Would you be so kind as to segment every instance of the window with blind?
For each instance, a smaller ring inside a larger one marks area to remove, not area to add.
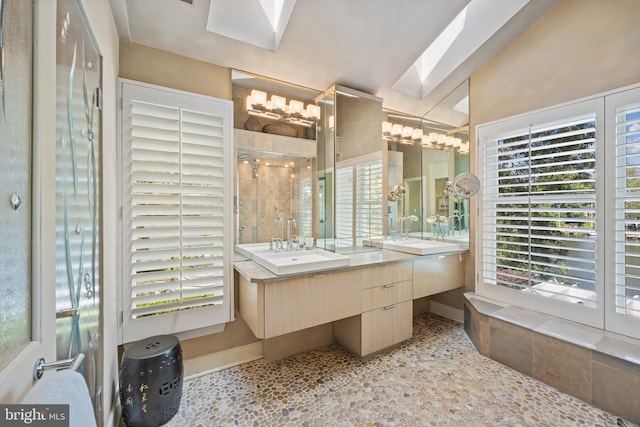
[[[122,231],[122,342],[129,342],[154,334],[174,333],[207,327],[232,320],[232,237],[228,231],[234,229],[230,223],[231,171],[233,152],[231,133],[232,102],[122,80],[121,85],[122,96],[121,133],[122,163],[121,167]]]
[[[382,226],[382,196],[383,192],[382,181],[382,160],[375,161],[357,165],[355,169],[356,175],[356,236],[363,238],[375,237],[383,235]]]
[[[336,170],[336,190],[335,205],[336,227],[336,244],[340,246],[352,246],[353,232],[354,192],[353,183],[354,177],[352,165],[346,167],[338,167]],[[339,242],[346,240],[346,243],[343,245]]]
[[[478,126],[480,173],[483,186],[480,199],[477,280],[476,290],[479,294],[640,339],[640,84],[580,101]]]
[[[338,246],[348,246],[357,245],[357,238],[366,238],[383,235],[382,222],[382,196],[383,192],[382,179],[383,168],[379,152],[374,154],[342,162],[337,165],[336,174],[336,237]]]
[[[484,231],[483,235],[484,257],[483,275],[486,282],[549,297],[591,305],[595,303],[596,239],[596,146],[594,114],[547,125],[538,125],[506,135],[494,137],[484,141]]]
[[[624,93],[611,105],[612,109],[615,144],[615,220],[614,231],[615,239],[614,268],[615,276],[614,309],[616,314],[620,315],[631,316],[640,320],[640,88],[628,93]]]

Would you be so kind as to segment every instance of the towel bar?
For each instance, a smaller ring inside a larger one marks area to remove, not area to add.
[[[73,358],[61,360],[49,363],[45,363],[45,359],[41,358],[37,361],[34,367],[34,380],[39,380],[47,369],[69,369],[78,372],[84,360],[85,356],[83,353],[80,353]]]

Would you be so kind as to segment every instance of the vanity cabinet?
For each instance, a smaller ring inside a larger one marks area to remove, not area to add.
[[[465,266],[463,254],[454,254],[454,255],[430,257],[417,259],[413,261],[413,299],[417,299],[464,286],[465,280]]]
[[[462,253],[442,256],[415,257],[408,260],[343,269],[254,282],[240,275],[238,288],[239,310],[245,321],[257,338],[268,339],[324,324],[332,323],[334,339],[352,352],[361,356],[367,356],[411,338],[413,330],[413,300],[464,286],[464,261]]]
[[[361,300],[361,314],[335,322],[333,328],[335,339],[352,352],[361,356],[365,356],[401,342],[412,336],[412,262],[400,262],[379,266],[370,267],[363,271],[370,279],[362,283]]]
[[[239,310],[246,322],[257,338],[269,338],[331,322],[360,313],[361,301],[361,284],[368,276],[365,269],[354,269],[345,271],[325,273],[307,276],[300,276],[280,281],[253,283],[241,276],[239,290]]]

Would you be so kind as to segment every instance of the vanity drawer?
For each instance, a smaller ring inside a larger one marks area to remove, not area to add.
[[[465,266],[464,259],[462,254],[451,255],[434,258],[426,258],[413,261],[413,299],[417,299],[461,287],[465,285]]]
[[[407,280],[397,283],[391,283],[376,287],[362,290],[361,303],[362,312],[364,312],[383,307],[389,305],[412,300],[412,280]]]
[[[367,289],[387,284],[400,282],[412,279],[413,269],[412,262],[396,262],[387,264],[379,265],[363,269],[361,281],[362,289]]]
[[[363,356],[380,350],[408,339],[412,337],[412,314],[413,308],[412,301],[408,301],[397,304],[388,306],[363,313],[361,319],[361,355]]]
[[[361,293],[358,282],[360,275],[358,270],[349,270],[341,272],[334,272],[320,273],[312,276],[300,277],[264,285],[264,339],[304,329],[359,314]]]

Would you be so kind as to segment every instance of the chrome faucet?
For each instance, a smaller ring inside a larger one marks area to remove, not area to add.
[[[409,220],[409,226],[407,230],[405,235],[407,239],[409,239],[412,225],[414,221],[418,221],[420,219],[415,215],[411,215],[405,218]]]
[[[458,210],[456,209],[453,214],[449,216],[450,228],[449,228],[451,236],[452,235],[456,235],[455,231],[460,231],[461,221],[462,216],[460,214]]]
[[[390,215],[384,215],[382,216],[383,222],[383,239],[385,240],[390,236],[391,226],[391,221],[390,223],[391,218]]]
[[[277,243],[276,241],[276,246],[275,251],[278,252],[278,251],[283,249],[283,219],[279,217],[278,217],[274,219],[274,222],[279,224],[279,239]]]
[[[240,225],[238,228],[238,243],[242,243],[243,235],[243,234],[245,227],[244,225]]]
[[[398,227],[397,234],[398,240],[402,240],[404,227],[404,221],[410,217],[404,216],[399,216],[397,219]]]
[[[287,222],[287,230],[288,236],[287,251],[292,250],[293,248],[292,226],[297,227],[295,219],[288,219]]]

